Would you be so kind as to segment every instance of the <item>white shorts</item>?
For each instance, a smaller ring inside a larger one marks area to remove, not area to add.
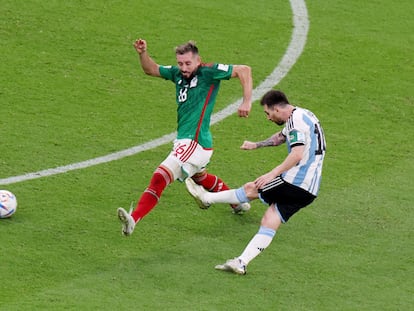
[[[174,141],[173,149],[165,160],[160,165],[167,167],[173,174],[173,178],[183,181],[185,178],[190,177],[199,172],[203,171],[209,162],[211,157],[213,153],[213,149],[205,149],[200,145],[196,142],[190,139],[182,139]]]

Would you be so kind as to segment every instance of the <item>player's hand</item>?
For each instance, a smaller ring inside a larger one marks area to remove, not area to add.
[[[134,43],[134,47],[139,55],[146,51],[147,47],[147,44],[145,40],[143,39],[137,39]]]
[[[248,117],[249,113],[251,109],[251,104],[252,103],[243,101],[243,103],[239,106],[238,111],[239,118],[240,117]]]
[[[270,172],[265,174],[257,178],[254,182],[255,185],[257,189],[259,189],[261,188],[271,181],[276,177],[273,172],[273,171]]]
[[[241,144],[240,149],[246,150],[250,150],[258,148],[257,147],[257,146],[255,142],[248,141],[244,141],[242,145]]]

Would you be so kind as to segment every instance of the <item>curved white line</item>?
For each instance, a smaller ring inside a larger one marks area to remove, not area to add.
[[[294,27],[290,43],[282,59],[278,65],[268,77],[257,87],[253,91],[253,101],[260,99],[265,93],[279,83],[286,75],[293,66],[303,51],[306,42],[309,25],[307,10],[306,5],[304,0],[290,0],[293,16],[293,23]],[[0,185],[5,185],[53,175],[84,168],[116,160],[142,152],[159,146],[174,140],[176,136],[176,131],[156,139],[134,147],[85,161],[58,167],[11,177],[0,179]],[[242,98],[222,110],[214,114],[211,119],[211,124],[217,123],[236,112],[238,107],[241,104]]]

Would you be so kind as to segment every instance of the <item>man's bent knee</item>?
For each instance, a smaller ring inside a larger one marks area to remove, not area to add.
[[[248,182],[243,186],[247,196],[250,200],[257,199],[258,197],[258,191],[254,183],[255,182]]]

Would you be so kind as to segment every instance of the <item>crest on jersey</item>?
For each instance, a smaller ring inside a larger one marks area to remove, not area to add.
[[[190,84],[190,88],[196,87],[198,82],[198,80],[197,76],[194,76],[191,81]]]

